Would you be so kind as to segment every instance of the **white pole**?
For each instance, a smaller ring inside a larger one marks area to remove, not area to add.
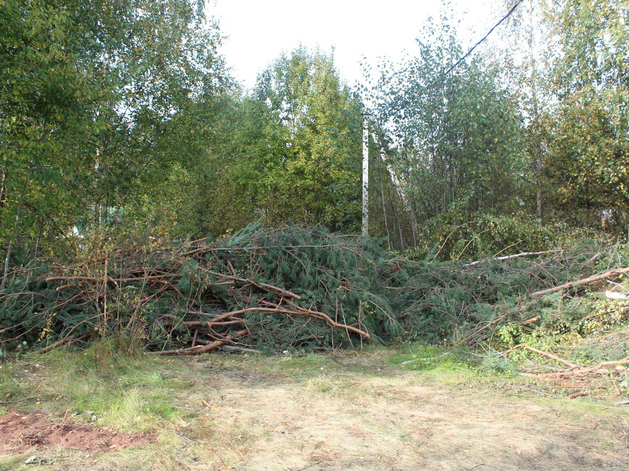
[[[363,114],[363,153],[362,176],[362,236],[368,236],[368,191],[369,181],[368,177],[369,165],[369,150],[368,141],[369,137],[368,120],[368,114]]]

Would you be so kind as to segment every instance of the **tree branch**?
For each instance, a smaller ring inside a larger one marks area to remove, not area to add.
[[[547,294],[582,285],[591,283],[613,277],[625,273],[629,273],[629,268],[624,268],[622,269],[618,269],[610,270],[598,275],[596,275],[572,282],[567,283],[562,285],[547,289],[531,293],[527,296],[530,298]]]

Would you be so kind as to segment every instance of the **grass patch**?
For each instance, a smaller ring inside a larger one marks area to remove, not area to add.
[[[100,343],[94,345],[84,352],[57,351],[45,356],[28,354],[14,361],[3,364],[0,370],[0,384],[5,398],[24,399],[20,406],[25,412],[44,409],[55,415],[70,417],[75,421],[92,422],[100,426],[114,427],[124,431],[159,431],[163,423],[179,418],[180,412],[172,404],[172,395],[189,387],[191,383],[180,379],[171,379],[166,367],[171,371],[182,368],[183,364],[142,354],[130,355],[113,351],[114,346]],[[37,401],[25,400],[33,395]]]
[[[27,459],[26,455],[19,455],[17,456],[8,457],[6,460],[0,461],[0,471],[13,471],[19,469],[23,465],[25,460]],[[5,457],[1,457],[0,459],[3,458]]]
[[[443,346],[434,346],[419,344],[406,346],[400,351],[392,356],[388,360],[389,364],[406,370],[427,371],[436,370],[444,372],[451,371],[470,371],[477,370],[482,363],[482,360],[464,351],[455,351]]]

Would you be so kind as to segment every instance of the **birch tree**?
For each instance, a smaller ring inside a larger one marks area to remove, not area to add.
[[[547,17],[560,48],[553,72],[553,85],[558,103],[554,117],[553,138],[550,149],[549,175],[558,187],[557,200],[575,224],[587,223],[600,224],[602,214],[611,212],[612,221],[629,229],[629,26],[629,2],[621,0],[563,0],[548,2]]]
[[[240,135],[238,152],[242,157],[233,169],[234,183],[248,199],[246,203],[256,215],[265,215],[269,224],[289,220],[324,225],[332,230],[356,231],[360,228],[361,174],[361,138],[362,106],[359,99],[340,79],[334,65],[333,57],[320,51],[311,52],[301,46],[291,53],[280,57],[260,75],[252,96],[244,101],[247,115]]]
[[[398,65],[386,66],[378,78],[377,117],[383,129],[387,131],[390,143],[397,148],[396,158],[392,162],[407,185],[407,191],[420,224],[448,211],[469,215],[481,212],[501,211],[517,203],[517,175],[522,165],[522,152],[520,140],[521,119],[507,90],[500,86],[497,68],[476,58],[469,62],[463,62],[450,72],[445,73],[464,53],[458,39],[456,30],[446,16],[438,22],[431,20],[423,30],[418,42],[418,55]]]
[[[25,240],[47,236],[50,241],[62,239],[71,227],[93,225],[108,219],[110,210],[128,205],[146,189],[147,176],[163,170],[163,164],[177,159],[177,154],[165,155],[162,137],[174,122],[173,117],[181,114],[201,97],[219,93],[227,78],[222,59],[217,53],[220,36],[215,25],[203,18],[203,1],[189,0],[91,0],[87,1],[25,0],[2,0],[0,6],[0,163],[2,169],[5,203],[0,214],[0,238],[5,241],[11,239],[18,209],[22,212],[19,233]]]

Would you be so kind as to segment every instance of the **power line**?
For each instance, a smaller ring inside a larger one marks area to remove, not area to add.
[[[442,75],[447,75],[472,53],[476,47],[480,45],[484,41],[485,41],[492,32],[513,13],[518,6],[523,2],[523,0],[519,0],[500,21],[495,25],[491,29],[483,38],[479,41],[462,57]]]

